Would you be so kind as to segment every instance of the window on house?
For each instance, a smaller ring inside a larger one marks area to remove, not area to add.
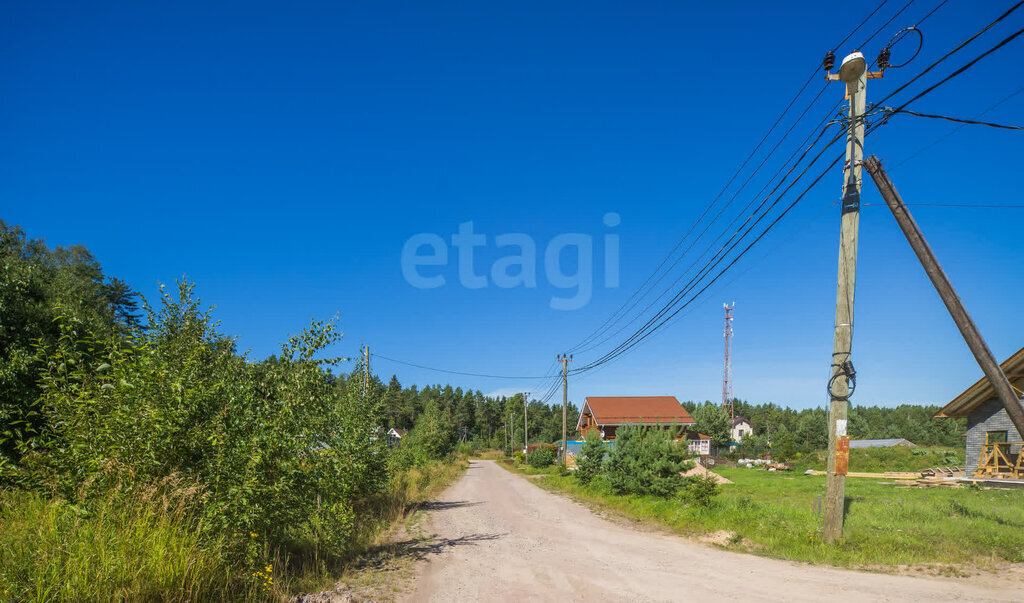
[[[1001,431],[986,431],[986,444],[1003,443],[1007,442],[1008,433],[1005,429]]]

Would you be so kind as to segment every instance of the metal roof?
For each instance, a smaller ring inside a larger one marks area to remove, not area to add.
[[[849,445],[850,449],[857,448],[891,447],[894,446],[915,446],[917,445],[903,438],[893,438],[889,439],[878,439],[850,440]]]

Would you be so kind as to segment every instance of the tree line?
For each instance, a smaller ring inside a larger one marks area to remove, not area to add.
[[[828,410],[820,407],[797,410],[770,402],[755,404],[734,398],[734,416],[745,418],[752,424],[753,434],[744,437],[741,448],[754,452],[767,452],[770,441],[772,455],[790,458],[798,452],[805,453],[826,448],[828,441]],[[966,423],[964,419],[932,419],[933,414],[942,407],[935,405],[863,406],[851,403],[848,415],[848,434],[853,439],[876,439],[903,438],[921,446],[962,446]],[[731,439],[729,418],[720,405],[707,401],[703,402],[687,401],[682,404],[696,421],[695,429],[712,437],[712,446],[718,447],[727,446]]]
[[[384,428],[412,429],[427,406],[436,405],[446,421],[450,424],[460,442],[471,442],[483,447],[502,448],[508,441],[519,447],[524,443],[524,427],[530,443],[551,443],[562,440],[562,403],[549,404],[533,399],[528,401],[524,426],[524,393],[507,396],[487,396],[478,390],[466,390],[450,385],[402,386],[397,376],[393,374],[387,384],[371,371],[369,387],[373,397],[381,399],[383,413]],[[571,402],[567,406],[566,419],[568,434],[572,439],[579,417],[579,409]],[[352,387],[362,388],[364,376],[357,371],[337,377],[339,384],[348,384]]]

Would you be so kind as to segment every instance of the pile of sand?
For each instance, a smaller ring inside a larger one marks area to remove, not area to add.
[[[729,484],[734,483],[729,480],[709,470],[698,463],[696,463],[694,468],[682,474],[687,477],[694,476],[712,476],[718,484]]]

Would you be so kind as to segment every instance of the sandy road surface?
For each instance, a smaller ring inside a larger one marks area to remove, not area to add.
[[[550,493],[488,461],[473,461],[465,476],[429,506],[439,552],[426,560],[409,601],[611,600],[708,600],[829,601],[1024,600],[1024,583],[906,577],[823,568],[726,551],[670,535],[637,531],[599,517],[582,505]]]

